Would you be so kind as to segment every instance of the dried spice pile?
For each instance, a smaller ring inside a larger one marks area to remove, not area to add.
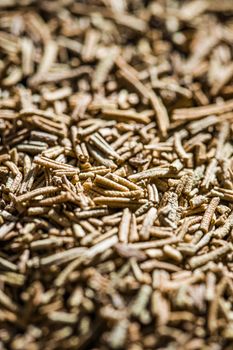
[[[129,0],[47,1],[0,0],[0,27],[0,263],[0,348],[4,350],[66,350],[79,349],[93,350],[126,349],[211,350],[232,349],[233,343],[233,120],[233,6],[232,0],[156,1]]]

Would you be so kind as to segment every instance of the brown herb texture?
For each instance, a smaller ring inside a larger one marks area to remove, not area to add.
[[[233,0],[85,0],[0,0],[0,350],[233,350]]]

